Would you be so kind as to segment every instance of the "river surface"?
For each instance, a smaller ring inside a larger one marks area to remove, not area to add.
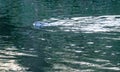
[[[61,1],[63,0],[28,0],[0,0],[0,72],[120,72],[120,7],[120,1],[118,0],[72,0],[74,1],[67,0]],[[33,23],[36,21],[40,21],[45,23],[49,23],[49,24],[48,28],[47,26],[41,28],[37,28],[37,29],[33,27]]]

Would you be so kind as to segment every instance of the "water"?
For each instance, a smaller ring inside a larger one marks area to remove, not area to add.
[[[65,0],[64,1],[60,0],[56,1],[52,0],[15,0],[11,1],[7,0],[0,0],[0,10],[1,8],[0,15],[0,72],[119,72],[120,70],[120,35],[120,11],[119,7],[120,5],[120,1],[118,0],[79,0],[75,1]],[[46,27],[38,28],[37,29],[32,26],[35,21],[39,21],[47,23],[51,26]]]

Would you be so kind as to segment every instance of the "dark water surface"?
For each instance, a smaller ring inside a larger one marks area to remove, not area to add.
[[[120,72],[120,1],[118,0],[0,0],[0,72]],[[32,22],[39,21],[37,20],[49,23],[51,26],[38,29],[35,29],[32,24],[34,23]]]

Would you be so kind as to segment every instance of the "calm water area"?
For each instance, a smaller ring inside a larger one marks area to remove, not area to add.
[[[120,72],[120,0],[0,0],[0,72]],[[32,26],[35,21],[39,21],[50,24],[50,26],[48,26],[37,29]]]

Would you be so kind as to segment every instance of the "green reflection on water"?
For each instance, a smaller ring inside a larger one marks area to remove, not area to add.
[[[120,71],[120,57],[119,59],[120,54],[119,43],[120,39],[119,34],[120,36],[119,29],[119,23],[120,16],[114,16],[115,15],[119,15],[120,11],[119,7],[120,5],[120,1],[118,0],[71,0],[73,1],[67,0],[33,0],[0,0],[0,39],[0,71],[6,71],[21,72],[19,71],[28,72],[59,72],[57,71],[64,72],[78,72],[82,71],[87,72],[96,72],[100,71],[105,72],[113,72]],[[51,23],[64,24],[61,26],[47,27],[39,29],[34,29],[29,27],[32,27],[32,23],[37,20],[50,22]],[[100,17],[96,17],[102,15],[109,15],[111,16]],[[86,30],[87,32],[84,31],[85,28],[89,28],[87,29]],[[69,26],[66,24],[71,24],[73,25]],[[95,27],[95,29],[91,29],[91,27]],[[105,25],[103,24],[109,24],[107,25],[103,26]],[[102,27],[106,27],[102,29],[101,30]],[[92,31],[89,32],[89,29]],[[111,26],[112,24],[113,22],[113,26]],[[110,29],[108,25],[110,25]],[[91,17],[88,16],[93,16]],[[81,26],[78,25],[80,24]],[[101,29],[99,30],[96,29]],[[113,14],[113,18],[112,17]]]
[[[106,0],[108,1],[102,0],[89,0],[85,1],[81,0],[72,0],[74,1],[64,0],[65,1],[61,0],[56,1],[52,0],[22,0],[18,1],[14,0],[13,1],[5,0],[0,0],[1,2],[0,1],[1,5],[0,3],[1,10],[0,14],[2,17],[5,16],[9,15],[12,22],[11,24],[15,24],[14,23],[19,26],[27,26],[32,25],[30,24],[37,20],[48,19],[46,18],[56,17],[54,18],[58,17],[60,18],[71,17],[78,16],[76,17],[83,16],[104,15],[108,14],[106,15],[113,14],[118,14],[120,13],[119,4],[120,2],[117,0]]]

